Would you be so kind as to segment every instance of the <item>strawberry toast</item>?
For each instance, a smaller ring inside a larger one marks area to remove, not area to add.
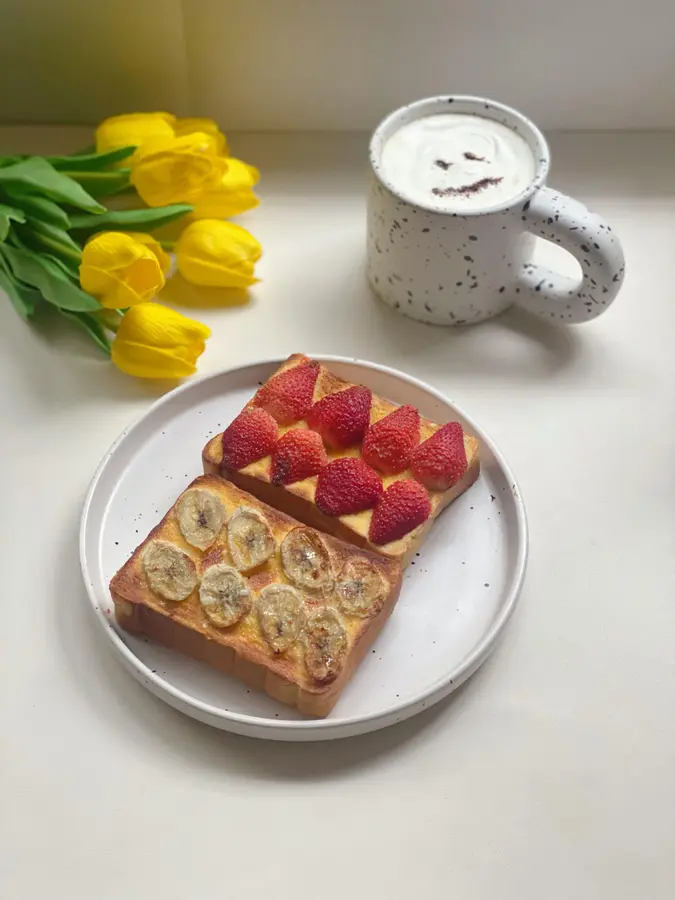
[[[400,406],[375,395],[365,386],[349,384],[306,355],[294,354],[268,379],[225,431],[211,439],[202,452],[205,473],[220,474],[263,501],[313,527],[380,554],[407,564],[438,514],[473,483],[479,474],[479,445],[476,438],[465,433],[458,421],[439,425],[425,418],[411,405]]]

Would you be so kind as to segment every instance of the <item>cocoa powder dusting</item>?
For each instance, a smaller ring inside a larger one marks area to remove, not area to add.
[[[446,171],[448,170],[452,163],[442,159],[438,159],[434,161],[434,165]]]
[[[486,161],[485,157],[481,157],[469,151],[463,153],[464,158],[470,161],[479,161],[484,162]]]
[[[468,196],[478,193],[487,187],[498,184],[503,180],[503,177],[485,177],[471,184],[458,187],[432,188],[432,194],[439,197],[458,196]]]

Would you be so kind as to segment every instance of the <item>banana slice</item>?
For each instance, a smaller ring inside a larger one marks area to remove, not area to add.
[[[334,681],[342,668],[348,645],[347,634],[336,610],[330,607],[325,607],[312,615],[308,620],[304,631],[305,647],[305,664],[309,674],[314,680],[325,684]]]
[[[347,614],[362,617],[367,617],[376,614],[381,608],[388,591],[388,584],[380,572],[369,562],[365,559],[357,557],[346,562],[341,571],[336,586],[336,592],[338,596],[341,610]]]
[[[196,488],[187,491],[181,497],[177,505],[177,514],[178,522],[182,535],[189,544],[201,550],[205,550],[213,544],[221,529],[226,517],[226,510],[221,498],[211,491]]]
[[[296,642],[304,625],[306,616],[304,603],[301,596],[297,590],[290,586],[282,584],[270,584],[261,591],[256,604],[258,620],[262,634],[273,650],[277,653],[285,652]]]
[[[228,523],[228,545],[235,567],[241,571],[246,572],[253,569],[267,561],[272,555],[277,547],[270,528],[264,516],[255,509],[241,505],[233,513]]]
[[[219,627],[228,627],[235,624],[251,610],[252,604],[252,599],[250,591],[240,573],[235,569],[225,564],[215,564],[206,570],[200,585],[199,598],[205,613],[212,623]]]
[[[149,543],[143,554],[142,563],[146,578],[152,591],[169,600],[178,602],[185,600],[193,591],[199,582],[195,563],[187,554],[171,543],[161,540],[154,540]]]
[[[281,557],[284,570],[289,579],[298,587],[306,591],[326,596],[331,593],[334,583],[329,552],[321,539],[316,532],[304,527],[297,527],[286,535],[281,544]]]

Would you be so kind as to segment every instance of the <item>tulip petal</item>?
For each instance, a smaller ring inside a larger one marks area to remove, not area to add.
[[[145,255],[145,250],[135,239],[133,235],[115,231],[108,231],[98,233],[88,240],[83,249],[83,261],[85,265],[97,266],[104,269],[115,268],[123,268],[134,262],[139,256]]]
[[[224,172],[221,184],[222,189],[241,190],[252,187],[260,180],[260,174],[259,170],[237,158],[229,157],[227,161],[227,170]]]
[[[259,169],[252,165],[244,162],[242,164],[246,169],[249,177],[254,185],[259,182],[261,177]]]
[[[173,310],[155,303],[146,303],[128,310],[118,328],[117,337],[153,346],[167,348],[179,347],[186,344],[205,341],[211,333],[208,327]]]
[[[133,295],[137,298],[134,302],[142,302],[150,300],[163,286],[164,278],[156,257],[152,254],[151,258],[138,259],[126,270],[124,280],[122,284],[125,293],[129,293],[129,300]],[[125,308],[133,303],[121,303],[117,308]]]
[[[134,376],[144,378],[180,378],[190,376],[196,372],[196,360],[201,354],[205,348],[203,344],[195,349],[195,353],[184,351],[172,351],[130,342],[118,345],[115,340],[111,352],[112,361],[123,371]]]
[[[193,117],[178,119],[174,124],[174,131],[177,136],[181,136],[194,133],[199,132],[211,135],[215,138],[218,151],[222,156],[228,156],[229,152],[225,135],[220,130],[216,122],[212,119],[206,118]]]
[[[86,292],[96,296],[103,307],[109,309],[124,309],[136,304],[149,301],[163,286],[163,279],[157,280],[158,265],[156,261],[140,260],[124,271],[124,278],[120,277],[118,272],[98,270],[92,267],[80,270],[80,282]]]
[[[83,289],[95,296],[104,308],[111,309],[125,308],[139,301],[132,295],[125,295],[123,288],[124,284],[114,272],[107,272],[93,267],[89,268],[80,267],[80,281]]]
[[[104,120],[96,130],[96,149],[98,153],[126,146],[142,146],[148,139],[158,137],[172,137],[174,132],[172,124],[175,119],[171,114],[160,112],[158,113],[139,113],[116,116]]]
[[[240,270],[236,270],[223,265],[204,260],[194,260],[178,257],[178,269],[183,278],[195,285],[205,287],[237,287],[241,288],[251,286],[259,281],[253,274],[253,266],[244,264]]]
[[[194,199],[193,219],[210,218],[228,218],[242,213],[256,207],[260,202],[252,190],[253,186],[259,181],[260,173],[256,168],[236,158],[230,157],[227,161],[227,170],[217,184],[212,189],[205,189],[201,195]]]
[[[241,214],[257,207],[261,202],[251,189],[239,192],[218,190],[211,192],[206,192],[194,199],[194,208],[190,218],[194,219],[217,218],[230,218]]]
[[[156,238],[149,234],[141,232],[122,232],[147,247],[153,254],[157,260],[163,273],[167,272],[171,265],[171,257],[165,252],[160,243]]]
[[[109,271],[105,270],[93,265],[82,263],[79,270],[80,285],[85,292],[96,297],[100,297],[108,294],[116,289],[116,281],[112,277]]]

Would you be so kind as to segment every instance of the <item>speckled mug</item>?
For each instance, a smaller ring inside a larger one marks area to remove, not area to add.
[[[499,314],[514,303],[554,323],[575,324],[592,320],[605,311],[619,292],[624,272],[624,251],[610,227],[581,203],[545,185],[551,159],[548,146],[539,128],[516,110],[490,100],[465,96],[447,96],[420,100],[389,115],[374,132],[369,149],[373,176],[368,205],[367,274],[373,289],[385,303],[409,317],[433,324],[463,325],[477,322]],[[381,150],[389,137],[402,126],[425,116],[450,112],[484,116],[507,126],[526,139],[535,160],[535,177],[528,187],[514,198],[497,206],[459,214],[434,207],[431,197],[428,205],[406,201],[380,171]],[[562,246],[580,262],[583,276],[577,280],[531,263],[535,235]]]

